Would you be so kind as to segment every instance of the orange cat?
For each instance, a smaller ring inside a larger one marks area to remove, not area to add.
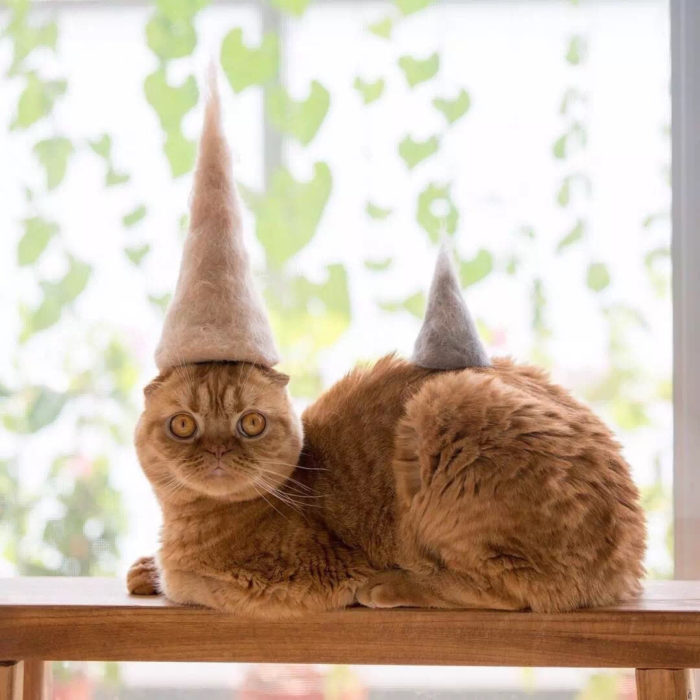
[[[645,526],[635,487],[610,431],[586,408],[550,382],[542,371],[497,359],[491,367],[435,372],[389,355],[368,369],[356,369],[325,393],[303,414],[304,440],[286,394],[284,375],[246,363],[202,363],[166,372],[146,388],[146,407],[135,434],[139,458],[163,509],[162,545],[156,568],[151,559],[139,560],[128,573],[131,592],[150,593],[159,587],[170,599],[244,614],[277,618],[360,603],[370,606],[479,607],[552,611],[609,604],[636,593],[643,568]]]
[[[286,390],[287,377],[274,370],[278,355],[262,303],[254,290],[241,230],[241,217],[221,122],[219,101],[213,83],[200,146],[188,232],[175,295],[167,314],[156,358],[161,375],[145,389],[145,409],[136,431],[137,453],[163,510],[162,545],[156,559],[138,560],[128,574],[129,591],[143,594],[161,590],[172,600],[246,614],[276,618],[360,603],[369,606],[481,607],[554,611],[611,603],[636,592],[642,571],[646,527],[635,487],[611,433],[594,415],[536,369],[488,359],[461,295],[456,275],[444,250],[438,259],[426,313],[411,362],[388,356],[369,368],[355,370],[325,393],[303,414],[303,427],[293,411]]]

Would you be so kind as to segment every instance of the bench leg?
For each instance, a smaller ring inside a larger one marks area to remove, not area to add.
[[[23,662],[19,661],[0,661],[0,700],[22,700],[23,684]]]
[[[692,671],[687,669],[636,669],[635,675],[638,700],[694,700]]]
[[[23,688],[23,700],[46,700],[49,695],[48,691],[49,675],[49,662],[45,662],[37,659],[28,659],[24,661]]]

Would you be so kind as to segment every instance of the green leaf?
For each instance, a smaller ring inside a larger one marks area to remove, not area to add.
[[[394,302],[380,302],[379,305],[383,310],[390,312],[395,312],[400,310],[404,310],[409,312],[419,319],[423,319],[426,305],[426,298],[423,291],[419,291],[403,300]]]
[[[552,151],[555,158],[560,159],[566,158],[567,134],[563,134],[555,141],[552,147]]]
[[[387,270],[390,266],[394,258],[389,257],[382,260],[365,260],[364,264],[367,269],[374,271],[383,271]]]
[[[114,169],[112,165],[110,165],[105,176],[105,186],[112,186],[124,184],[130,180],[130,175],[127,173],[119,172]]]
[[[203,8],[209,4],[209,0],[157,0],[156,3],[157,10],[164,16],[172,21],[185,20],[190,20]]]
[[[140,246],[126,247],[124,251],[129,260],[136,266],[140,265],[144,257],[150,252],[151,246],[148,244],[144,244]]]
[[[256,235],[266,252],[268,262],[272,267],[279,268],[290,258],[310,242],[314,235],[331,192],[332,180],[330,169],[326,163],[320,161],[314,165],[314,174],[310,182],[299,182],[285,169],[279,169],[273,174],[268,192],[263,195],[256,194],[245,188],[240,188],[243,195],[256,216]]]
[[[567,248],[582,239],[584,235],[586,226],[585,221],[580,218],[569,233],[560,240],[556,248],[556,252],[560,253]]]
[[[80,294],[86,286],[91,274],[91,267],[69,255],[69,268],[63,277],[56,281],[44,281],[40,283],[43,293],[43,300],[35,310],[22,309],[23,327],[20,337],[20,342],[24,342],[33,334],[49,327],[58,321],[64,307],[72,303]]]
[[[417,12],[425,8],[434,2],[434,0],[395,0],[395,3],[402,14],[407,15]]]
[[[167,60],[189,56],[193,51],[197,42],[196,32],[190,18],[182,18],[174,19],[157,11],[146,24],[146,37],[149,48],[162,60]]]
[[[7,74],[11,76],[17,74],[23,60],[37,48],[44,46],[55,51],[58,34],[58,27],[56,22],[52,21],[40,26],[34,26],[25,21],[20,23],[15,20],[9,24],[3,33],[12,37],[14,51],[12,64]]]
[[[378,99],[384,93],[385,83],[384,79],[380,78],[373,82],[367,82],[358,76],[354,81],[353,86],[361,95],[364,104],[368,104]]]
[[[164,314],[172,297],[172,294],[166,293],[162,295],[157,295],[149,294],[148,297],[149,302],[156,306]]]
[[[438,53],[434,53],[425,59],[416,59],[410,56],[404,56],[400,57],[398,63],[403,72],[408,83],[411,88],[434,77],[439,69],[440,61]]]
[[[49,241],[59,230],[59,226],[54,222],[48,221],[40,217],[32,217],[24,220],[24,233],[18,244],[17,255],[18,264],[22,266],[31,264],[37,261],[47,246]]]
[[[562,207],[566,207],[569,203],[571,194],[570,189],[570,180],[567,176],[562,182],[556,196],[556,200],[558,204]]]
[[[408,135],[400,142],[398,149],[399,154],[409,169],[412,169],[422,161],[434,154],[439,148],[440,142],[438,137],[434,136],[424,141],[414,141],[412,137]]]
[[[390,39],[393,28],[393,19],[389,16],[388,16],[367,26],[368,31],[383,39]]]
[[[449,185],[441,186],[431,182],[421,193],[418,198],[416,218],[418,222],[428,234],[431,241],[437,243],[442,232],[451,235],[455,234],[459,216],[458,212],[450,196]]]
[[[167,133],[166,140],[164,144],[164,151],[169,163],[173,177],[178,177],[190,171],[194,166],[196,158],[196,142],[192,140],[187,139],[179,129]]]
[[[327,279],[321,283],[313,283],[303,276],[297,276],[285,281],[281,292],[268,288],[266,296],[267,305],[270,310],[275,335],[283,346],[289,348],[292,355],[296,357],[294,364],[308,365],[319,349],[333,345],[349,326],[351,319],[351,310],[346,267],[339,264],[327,265]]]
[[[26,128],[47,115],[52,110],[55,100],[66,92],[67,84],[65,80],[43,81],[37,77],[36,73],[32,72],[27,75],[26,85],[19,98],[16,117],[11,125],[11,129]]]
[[[585,38],[579,35],[576,35],[571,38],[567,47],[566,56],[565,55],[566,61],[572,65],[578,65],[585,60],[587,53],[588,46]]]
[[[141,204],[128,213],[122,217],[122,222],[123,226],[127,227],[131,227],[143,219],[146,215],[147,210],[145,205]]]
[[[98,155],[107,160],[109,160],[111,152],[111,137],[105,133],[99,139],[93,140],[88,142],[92,150]]]
[[[293,101],[281,86],[276,86],[270,90],[267,108],[271,122],[280,132],[293,136],[305,146],[313,139],[326,116],[330,103],[330,97],[328,92],[318,81],[312,81],[309,96],[303,101]]]
[[[473,259],[465,261],[461,261],[459,269],[460,279],[462,286],[466,287],[474,284],[482,280],[492,272],[493,268],[493,258],[491,252],[481,248]]]
[[[376,204],[368,201],[365,209],[368,216],[373,219],[378,220],[382,220],[387,218],[394,210],[387,208],[383,208]]]
[[[230,31],[223,40],[220,55],[220,62],[234,92],[238,93],[252,85],[262,85],[277,76],[279,57],[279,42],[276,34],[272,33],[265,34],[259,48],[248,48],[243,42],[243,33],[241,28],[237,28]]]
[[[56,420],[60,414],[67,400],[67,395],[55,392],[45,387],[40,387],[30,404],[26,416],[26,424],[27,432],[33,433],[40,430]]]
[[[591,263],[588,268],[587,275],[587,286],[592,290],[596,292],[600,292],[608,286],[611,280],[608,270],[605,264],[601,263]]]
[[[47,180],[47,187],[49,190],[53,189],[62,182],[66,172],[68,160],[74,149],[70,140],[64,137],[49,138],[36,143],[33,150],[46,172]]]
[[[442,113],[449,124],[452,124],[466,114],[470,107],[471,103],[470,97],[466,90],[462,89],[456,98],[451,99],[439,98],[433,99],[432,104]]]
[[[294,16],[299,17],[303,15],[309,4],[310,0],[270,0],[270,4]]]
[[[197,103],[199,96],[199,91],[195,78],[190,75],[178,86],[172,86],[168,84],[164,69],[160,68],[147,76],[144,82],[144,90],[147,100],[156,112],[159,118],[163,130],[167,133],[179,130],[183,118]]]

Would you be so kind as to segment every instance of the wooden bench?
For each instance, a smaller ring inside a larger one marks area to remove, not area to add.
[[[268,622],[249,620],[205,609],[174,606],[160,597],[128,597],[122,580],[102,578],[0,578],[0,660],[0,700],[43,697],[45,660],[184,661],[384,664],[491,666],[635,668],[639,700],[689,700],[692,696],[692,673],[687,669],[700,668],[700,582],[676,581],[648,582],[643,597],[616,607],[584,610],[566,614],[486,611],[447,611],[412,609],[374,610],[359,608],[309,616],[300,621]]]

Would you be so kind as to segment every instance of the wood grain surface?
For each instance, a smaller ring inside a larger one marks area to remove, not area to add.
[[[612,608],[587,609],[565,614],[471,610],[454,611],[411,609],[375,610],[356,608],[310,616],[295,621],[263,622],[199,608],[176,606],[159,597],[134,597],[127,594],[122,580],[98,578],[0,578],[0,659],[191,661],[218,661],[449,665],[632,667],[648,669],[700,668],[700,582],[667,581],[649,583],[640,598]]]
[[[672,669],[636,669],[635,675],[637,694],[637,700],[693,700],[694,696],[692,672],[688,670]]]

